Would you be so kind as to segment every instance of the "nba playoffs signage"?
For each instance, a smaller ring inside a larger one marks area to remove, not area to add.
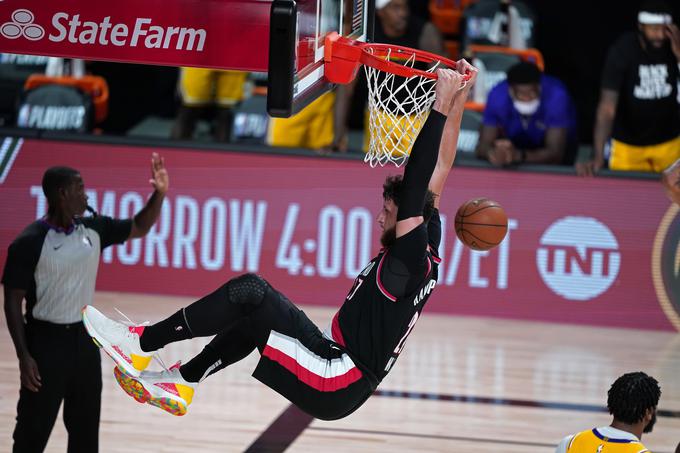
[[[443,227],[440,280],[428,305],[429,312],[666,330],[680,329],[680,212],[671,207],[656,181],[605,179],[578,179],[572,176],[455,168],[448,182],[442,203]],[[243,272],[258,272],[297,303],[339,307],[355,278],[378,249],[380,233],[373,218],[381,205],[381,183],[395,169],[372,169],[360,162],[313,158],[161,149],[171,173],[171,189],[158,222],[146,237],[104,251],[97,287],[102,290],[198,296]],[[53,165],[70,165],[82,171],[91,205],[102,214],[128,218],[142,207],[151,189],[147,188],[149,148],[8,139],[0,142],[0,266],[4,265],[7,246],[23,227],[46,212],[46,203],[39,185],[44,168]],[[502,203],[509,217],[509,232],[502,245],[489,252],[472,252],[458,241],[452,228],[453,216],[463,201],[483,195]]]
[[[200,0],[160,0],[103,2],[79,0],[5,0],[0,3],[0,52],[84,58],[82,59],[121,61],[137,63],[256,70],[266,70],[269,29],[268,25],[270,1],[261,0],[204,1]],[[248,43],[250,50],[243,48],[243,43]]]

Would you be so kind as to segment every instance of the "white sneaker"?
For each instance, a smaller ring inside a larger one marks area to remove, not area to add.
[[[143,325],[127,325],[109,319],[93,307],[88,305],[83,308],[82,312],[84,325],[96,344],[101,348],[129,375],[136,376],[148,366],[154,352],[146,352],[141,349],[140,342],[140,336],[144,329]]]
[[[146,403],[160,408],[173,415],[180,416],[185,415],[188,407],[191,403],[198,383],[191,383],[184,380],[179,371],[180,363],[178,362],[167,370],[159,372],[147,371],[142,372],[138,377],[131,376],[118,367],[114,368],[114,376],[121,388],[130,396],[140,403]]]

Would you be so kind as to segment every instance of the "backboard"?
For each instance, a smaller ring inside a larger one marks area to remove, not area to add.
[[[334,87],[324,77],[324,38],[329,33],[335,31],[344,36],[362,41],[369,41],[373,38],[374,0],[274,0],[271,8],[270,21],[267,110],[272,117],[287,117],[297,112]]]

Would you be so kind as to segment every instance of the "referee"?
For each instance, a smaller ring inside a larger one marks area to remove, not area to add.
[[[21,383],[20,395],[17,407],[17,421],[13,435],[15,453],[42,452],[45,448],[62,402],[64,406],[63,417],[68,436],[68,453],[90,453],[98,451],[98,436],[102,382],[99,351],[86,332],[81,321],[81,308],[92,303],[100,255],[105,247],[145,235],[158,218],[164,197],[168,189],[168,175],[161,157],[153,152],[150,184],[155,189],[144,208],[132,219],[120,220],[104,216],[80,217],[89,208],[82,178],[78,171],[67,167],[51,167],[43,174],[42,187],[48,202],[48,214],[26,227],[10,245],[2,279],[4,287],[4,308],[8,326],[19,360]],[[26,302],[25,318],[22,308],[24,298]]]

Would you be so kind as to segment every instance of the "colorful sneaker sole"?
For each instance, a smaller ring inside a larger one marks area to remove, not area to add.
[[[129,375],[118,367],[114,367],[114,375],[116,380],[123,391],[140,403],[146,403],[159,408],[175,416],[182,416],[186,414],[187,410],[187,406],[181,401],[165,397],[154,397],[144,386],[141,382],[134,377]]]

